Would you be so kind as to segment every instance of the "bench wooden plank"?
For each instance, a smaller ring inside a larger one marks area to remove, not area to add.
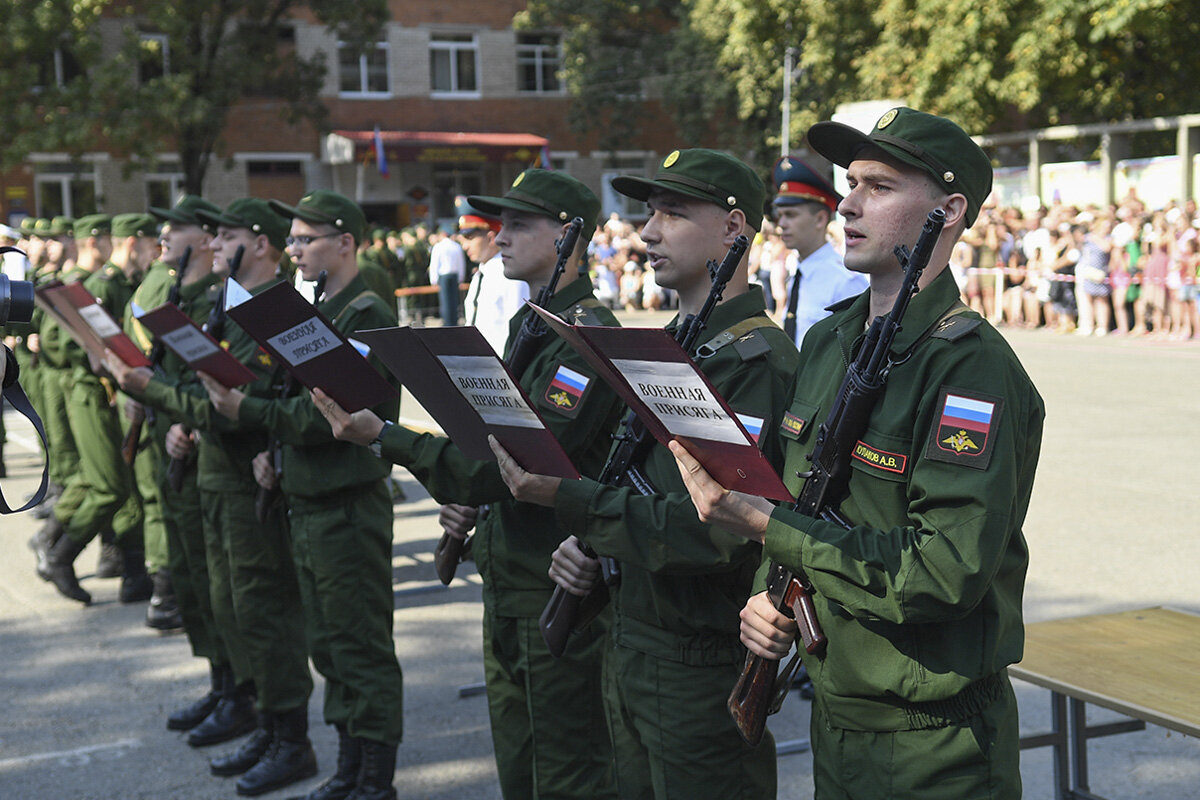
[[[1086,702],[1091,703],[1189,735],[1200,736],[1200,616],[1163,608],[1159,608],[1049,621],[1027,625],[1024,659],[1009,670],[1012,676]]]

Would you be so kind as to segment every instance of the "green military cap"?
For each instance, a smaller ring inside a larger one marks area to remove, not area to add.
[[[74,222],[73,233],[75,239],[84,239],[94,236],[101,236],[110,235],[112,228],[112,218],[104,214],[91,214],[79,218]]]
[[[179,224],[204,225],[196,215],[201,210],[212,213],[219,213],[219,207],[197,195],[188,194],[184,196],[170,209],[151,207],[147,211],[161,222],[173,222]]]
[[[620,193],[645,202],[654,190],[663,190],[710,202],[726,210],[740,209],[745,215],[748,224],[756,230],[761,229],[766,192],[762,179],[746,164],[724,152],[700,148],[673,151],[663,161],[652,180],[634,176],[619,176],[611,180],[612,187]]]
[[[54,236],[58,236],[73,235],[73,228],[75,220],[67,216],[60,215],[54,217],[50,222],[49,231],[49,235]]]
[[[350,233],[357,243],[362,240],[366,222],[365,216],[360,206],[345,196],[330,190],[316,190],[304,196],[294,207],[273,199],[268,202],[272,209],[289,218],[297,218],[312,224],[328,224],[345,233]]]
[[[490,216],[500,216],[502,209],[509,209],[548,217],[561,222],[567,222],[576,217],[582,218],[584,224],[581,233],[581,240],[590,241],[595,230],[600,208],[600,202],[594,193],[581,181],[561,172],[530,168],[518,175],[508,192],[502,197],[484,196],[468,196],[466,202],[479,211]]]
[[[41,238],[48,238],[52,236],[51,229],[52,221],[47,218],[37,218],[32,227],[32,235]]]
[[[252,233],[266,235],[271,245],[281,251],[285,249],[290,223],[288,218],[276,212],[267,201],[255,198],[241,198],[234,201],[222,212],[196,211],[199,221],[214,229],[218,226],[249,229]]]
[[[846,168],[857,157],[860,150],[867,146],[875,146],[889,155],[930,175],[946,192],[963,194],[968,202],[966,225],[971,226],[992,188],[993,174],[991,162],[981,148],[956,124],[948,119],[905,107],[896,107],[884,113],[868,135],[843,123],[819,122],[808,131],[809,144],[819,153],[834,163]]]
[[[158,237],[158,223],[154,216],[148,213],[135,212],[131,213],[119,214],[113,217],[111,223],[111,234],[114,238],[139,237]]]
[[[19,230],[22,236],[28,237],[34,235],[35,226],[38,219],[29,215],[21,219],[19,225]]]

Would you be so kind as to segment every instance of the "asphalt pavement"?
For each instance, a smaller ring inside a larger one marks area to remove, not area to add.
[[[1195,454],[1200,452],[1200,344],[1056,335],[1048,331],[1005,331],[1046,401],[1048,419],[1035,492],[1025,530],[1032,554],[1024,601],[1027,622],[1161,605],[1200,613],[1200,494],[1196,490]],[[231,780],[210,776],[206,760],[229,746],[195,749],[164,725],[167,712],[205,692],[208,672],[180,635],[160,635],[143,626],[145,604],[125,606],[117,602],[118,580],[93,577],[98,547],[91,545],[76,562],[82,583],[96,598],[88,609],[64,598],[35,576],[33,556],[26,545],[38,522],[26,514],[0,517],[0,800],[47,798],[78,800],[203,800],[236,797]],[[471,690],[482,681],[480,582],[471,564],[463,565],[451,587],[440,586],[431,555],[439,534],[436,506],[406,471],[394,471],[409,500],[397,505],[394,531],[395,643],[405,677],[405,740],[400,750],[395,781],[401,799],[498,800],[485,698]],[[1089,746],[1092,790],[1106,798],[1200,799],[1200,742],[1150,725],[1145,731],[1093,740]],[[0,482],[10,503],[31,492],[41,471],[32,429],[9,409],[8,478]],[[317,779],[264,796],[277,799],[308,791],[331,773],[337,737],[321,720],[322,685],[318,676],[309,716],[322,773]],[[780,799],[806,800],[812,796],[810,756],[801,752],[779,758]],[[1028,798],[1053,797],[1049,750],[1024,752],[1021,769]],[[1024,732],[1042,731],[1049,726],[1049,692],[1016,682]],[[809,704],[792,696],[770,726],[780,741],[805,738]],[[625,324],[661,326],[666,314],[625,314]],[[401,416],[427,421],[424,411],[406,397]],[[1119,720],[1114,713],[1092,710],[1092,721]],[[1138,675],[1113,674],[1113,681],[1137,681]]]

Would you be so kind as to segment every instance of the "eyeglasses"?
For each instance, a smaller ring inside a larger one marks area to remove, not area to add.
[[[320,239],[340,236],[344,234],[340,231],[316,236],[300,236],[294,237],[290,236],[285,239],[286,247],[292,247],[298,245],[303,246],[307,246],[315,240]]]

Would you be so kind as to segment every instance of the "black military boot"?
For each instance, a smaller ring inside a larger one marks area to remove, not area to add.
[[[55,504],[62,493],[63,489],[62,485],[53,482],[49,482],[46,493],[41,503],[30,512],[33,517],[37,519],[47,519],[52,512]]]
[[[87,605],[91,603],[91,595],[79,585],[73,566],[74,560],[87,544],[80,544],[65,534],[60,536],[53,546],[49,549],[47,556],[47,579],[52,582],[62,595]]]
[[[43,525],[29,542],[30,547],[34,550],[37,558],[36,571],[39,577],[47,581],[51,580],[49,568],[49,554],[51,549],[64,534],[64,528],[56,516],[51,514]]]
[[[277,722],[275,715],[268,712],[260,712],[259,717],[259,725],[251,735],[237,748],[230,752],[217,756],[210,760],[210,770],[213,775],[224,777],[239,775],[246,772],[256,765],[268,750],[272,743]]]
[[[167,728],[171,730],[190,730],[202,722],[215,708],[221,697],[224,670],[228,670],[229,666],[221,667],[210,665],[210,675],[211,687],[209,692],[198,700],[168,714]]]
[[[362,762],[361,740],[350,737],[343,726],[338,726],[339,743],[336,773],[307,795],[291,797],[286,800],[344,800],[356,789]]]
[[[123,564],[122,579],[119,595],[119,599],[122,604],[130,604],[149,600],[153,592],[153,583],[145,568],[145,555],[142,549],[128,549],[122,551]]]
[[[250,732],[256,728],[258,723],[254,703],[253,683],[248,681],[240,686],[234,686],[235,679],[231,669],[223,674],[221,697],[212,712],[188,734],[187,743],[194,747],[201,747],[228,741]]]
[[[101,533],[100,537],[101,547],[96,569],[95,576],[99,578],[113,578],[122,577],[124,570],[124,561],[121,549],[115,542],[115,533],[110,529]]]
[[[273,738],[267,751],[257,763],[237,781],[236,790],[239,795],[254,796],[309,778],[317,774],[317,763],[315,753],[308,737],[307,706],[274,715],[276,720]]]
[[[145,624],[151,628],[162,631],[178,630],[183,628],[183,621],[172,585],[168,569],[163,567],[151,576],[153,589],[149,604],[147,608]]]
[[[396,800],[397,796],[393,783],[398,745],[378,742],[371,740],[358,738],[362,752],[362,765],[357,786],[354,791],[347,796],[346,800]]]

